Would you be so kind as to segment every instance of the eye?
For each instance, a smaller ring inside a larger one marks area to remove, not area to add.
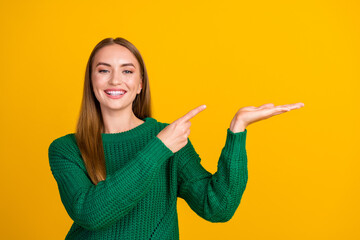
[[[104,71],[109,71],[107,70],[99,70],[100,74],[101,73]]]
[[[125,70],[122,72],[129,73],[133,73],[133,72],[129,70]]]

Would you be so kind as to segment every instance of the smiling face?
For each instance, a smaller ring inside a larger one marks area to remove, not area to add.
[[[132,111],[132,104],[137,94],[139,94],[142,88],[142,79],[140,70],[140,66],[135,56],[125,47],[118,44],[112,44],[102,48],[95,54],[92,65],[92,80],[93,90],[96,97],[100,104],[102,112],[112,110],[119,110]]]

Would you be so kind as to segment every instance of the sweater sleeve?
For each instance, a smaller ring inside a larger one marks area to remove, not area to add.
[[[134,159],[130,160],[125,166],[96,185],[93,184],[83,167],[80,167],[79,161],[83,161],[81,157],[73,151],[69,151],[68,143],[59,139],[54,140],[50,145],[48,152],[50,167],[59,189],[61,200],[69,216],[79,225],[89,230],[96,230],[105,228],[113,224],[129,212],[144,196],[149,191],[162,164],[170,157],[174,154],[158,137],[154,137],[144,148],[135,155]]]
[[[178,178],[178,196],[184,199],[195,213],[209,222],[225,222],[231,219],[239,205],[248,180],[247,159],[245,144],[247,129],[242,132],[233,133],[228,127],[225,145],[223,148],[218,162],[217,171],[213,174],[204,169],[200,162],[201,160],[188,138],[188,144],[177,153],[176,152],[174,158],[180,163]]]

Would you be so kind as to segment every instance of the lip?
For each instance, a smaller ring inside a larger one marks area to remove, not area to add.
[[[120,89],[114,88],[110,88],[108,89],[103,90],[106,91],[123,91],[127,92],[127,90],[123,89],[118,88]]]
[[[108,97],[112,99],[118,99],[123,97],[127,92],[126,90],[122,89],[117,89],[111,88],[113,89],[108,89],[104,90],[104,92],[106,95]],[[115,96],[107,94],[106,91],[119,91],[121,90],[126,92],[122,95],[117,95]]]

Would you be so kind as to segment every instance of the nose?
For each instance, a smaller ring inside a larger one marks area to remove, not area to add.
[[[114,71],[110,78],[109,82],[114,85],[121,84],[123,82],[122,79],[121,73],[118,71]]]

